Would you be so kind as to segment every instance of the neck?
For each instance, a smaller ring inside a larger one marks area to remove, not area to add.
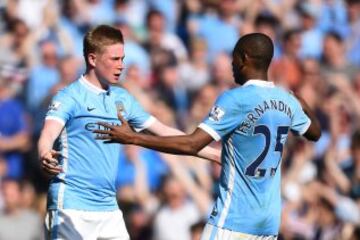
[[[247,80],[254,79],[256,79],[268,81],[268,76],[266,72],[261,72],[257,71],[253,70],[255,71],[250,71],[245,75]]]
[[[105,83],[104,84],[96,74],[94,70],[86,70],[86,71],[84,75],[85,79],[94,85],[102,89],[107,90],[109,87],[109,85]]]

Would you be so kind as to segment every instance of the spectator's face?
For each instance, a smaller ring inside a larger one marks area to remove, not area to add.
[[[316,22],[316,20],[313,16],[309,15],[304,15],[302,18],[302,24],[304,29],[307,30],[312,29],[314,26]]]
[[[61,80],[68,84],[77,79],[78,71],[77,63],[75,58],[67,58],[69,59],[65,59],[60,62],[59,69],[61,77]]]
[[[21,197],[21,193],[20,188],[17,182],[13,181],[9,180],[11,181],[5,181],[2,186],[2,192],[4,200],[5,206],[5,210],[10,211],[12,211],[18,208],[20,204]]]
[[[43,63],[46,65],[50,67],[54,67],[57,65],[58,61],[58,59],[56,51],[56,47],[54,43],[50,42],[46,42],[41,45],[41,48]]]
[[[360,3],[352,3],[347,5],[347,10],[350,21],[354,21],[357,20],[360,13]]]
[[[181,184],[175,179],[169,179],[165,184],[164,192],[167,203],[171,208],[176,208],[180,206],[184,203],[185,197],[185,193],[183,188]]]
[[[118,81],[124,67],[123,61],[124,57],[124,44],[119,43],[107,46],[104,46],[102,52],[98,53],[89,53],[89,63],[94,67],[95,73],[102,83],[106,84],[110,84],[110,85],[118,83]]]
[[[21,195],[22,201],[21,199],[22,206],[26,208],[30,208],[33,207],[36,200],[36,194],[34,186],[29,183],[28,183],[24,185],[22,192],[22,197]]]
[[[148,26],[149,36],[149,40],[152,44],[159,45],[161,41],[162,36],[165,29],[165,24],[163,16],[158,15],[154,15],[149,19]]]
[[[14,35],[15,33],[15,39],[21,41],[19,40],[24,40],[25,38],[28,34],[29,30],[25,23],[24,22],[20,22],[16,25]]]
[[[221,14],[225,16],[229,16],[233,15],[233,14],[236,10],[235,0],[221,0],[220,3],[219,7]]]
[[[285,44],[285,51],[289,54],[296,56],[298,53],[301,46],[301,42],[300,35],[299,33],[294,33],[288,40]]]
[[[226,84],[224,85],[231,84],[232,82],[232,70],[238,69],[236,71],[240,68],[238,62],[234,61],[232,65],[230,58],[230,57],[224,54],[220,54],[222,55],[217,56],[213,64],[213,75],[214,79],[217,84],[221,85]],[[233,65],[233,69],[232,68]]]
[[[166,68],[162,70],[162,81],[165,86],[169,88],[171,88],[175,87],[178,79],[178,71],[176,66],[171,66],[167,67],[164,67]]]
[[[332,37],[329,36],[325,38],[324,43],[324,54],[326,58],[333,58],[344,55],[344,49],[342,44]]]
[[[258,32],[265,34],[270,37],[273,41],[275,41],[276,33],[274,28],[269,24],[262,24],[258,26],[256,30]]]

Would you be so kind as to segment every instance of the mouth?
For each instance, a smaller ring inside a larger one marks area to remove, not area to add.
[[[119,78],[121,74],[122,73],[116,73],[118,74],[114,74],[114,76],[115,78]]]

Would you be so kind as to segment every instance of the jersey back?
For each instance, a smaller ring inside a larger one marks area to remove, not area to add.
[[[48,196],[48,209],[73,209],[91,211],[108,211],[118,209],[116,198],[116,183],[120,153],[121,149],[119,144],[105,144],[103,141],[95,139],[95,134],[91,131],[104,128],[96,123],[100,122],[104,122],[115,125],[121,124],[117,117],[119,111],[128,122],[135,128],[141,129],[146,127],[150,124],[152,117],[144,111],[135,99],[126,90],[116,87],[111,87],[106,91],[97,88],[82,77],[82,78],[60,91],[54,98],[47,114],[46,119],[52,119],[61,122],[64,126],[55,148],[61,152],[60,164],[64,171],[51,180]]]
[[[243,86],[224,92],[217,100],[209,115],[199,127],[206,131],[216,140],[222,140],[222,161],[223,165],[220,182],[220,192],[210,217],[209,223],[219,227],[245,233],[259,235],[277,235],[279,230],[281,209],[280,187],[281,175],[280,168],[282,153],[289,129],[301,135],[307,130],[310,124],[310,120],[303,111],[300,104],[293,95],[269,82],[258,80],[250,80]]]

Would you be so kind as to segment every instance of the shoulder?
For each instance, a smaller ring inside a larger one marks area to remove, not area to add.
[[[219,95],[218,100],[219,101],[224,101],[235,104],[241,102],[246,96],[246,89],[243,87],[238,87],[228,90],[225,91]]]
[[[74,97],[79,96],[82,91],[80,85],[78,81],[76,81],[59,90],[55,95],[55,96],[68,97]]]
[[[75,106],[72,104],[76,104],[79,102],[83,102],[84,91],[83,90],[80,85],[78,81],[75,81],[67,86],[60,90],[53,96],[51,106],[54,107],[58,106],[62,103],[71,104],[68,106]]]

